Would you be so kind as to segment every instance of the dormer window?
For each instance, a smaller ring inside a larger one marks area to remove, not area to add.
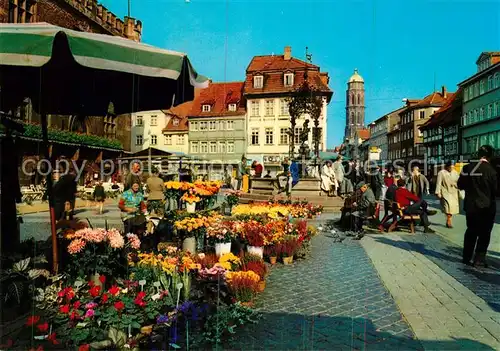
[[[285,73],[284,76],[284,85],[287,87],[293,86],[294,82],[294,74],[292,73]]]
[[[173,126],[178,126],[179,124],[179,119],[175,118],[173,121]]]
[[[211,105],[207,104],[203,104],[205,105],[202,105],[202,112],[210,112],[211,110]]]
[[[261,75],[257,75],[259,76],[254,76],[254,88],[263,88],[263,76]]]
[[[228,111],[234,111],[232,112],[236,111],[236,104],[234,103],[232,103],[228,105]]]

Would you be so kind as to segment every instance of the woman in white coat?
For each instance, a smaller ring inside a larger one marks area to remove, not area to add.
[[[327,161],[324,165],[322,169],[321,176],[321,189],[326,192],[327,192],[328,196],[333,196],[335,193],[337,187],[337,183],[334,170],[332,166],[332,162],[331,161]]]
[[[452,228],[452,215],[459,213],[459,190],[457,186],[457,182],[459,177],[458,173],[453,169],[451,161],[447,161],[444,169],[439,172],[437,178],[435,195],[440,199],[443,213],[445,213],[447,218],[446,221],[446,225],[448,228]]]

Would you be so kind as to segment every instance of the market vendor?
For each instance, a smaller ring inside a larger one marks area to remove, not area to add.
[[[144,230],[146,219],[144,214],[146,211],[146,206],[142,192],[139,191],[140,187],[139,182],[133,182],[132,187],[121,194],[118,206],[121,211],[121,217],[124,223],[124,227],[125,233],[141,234]]]

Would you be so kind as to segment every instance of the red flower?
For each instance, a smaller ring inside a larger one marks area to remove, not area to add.
[[[58,296],[60,297],[64,297],[66,294],[67,288],[64,289],[58,292]]]
[[[95,285],[93,281],[89,281],[88,283],[89,287],[93,287]]]
[[[96,297],[99,295],[100,291],[100,286],[93,286],[89,291],[90,295],[95,298]]]
[[[37,325],[38,330],[41,332],[46,332],[48,330],[49,326],[47,322],[45,322],[45,323]]]
[[[38,323],[40,319],[40,316],[31,316],[27,318],[26,326],[30,326],[34,325]]]
[[[125,306],[123,302],[121,301],[117,301],[114,305],[114,306],[117,311],[121,311]]]
[[[67,304],[65,305],[60,307],[60,313],[67,314],[68,314],[70,310],[70,306]]]
[[[146,295],[147,294],[143,291],[142,291],[138,293],[137,296],[138,299],[144,299]]]
[[[60,341],[56,340],[56,335],[57,334],[53,333],[49,335],[47,339],[49,341],[54,345],[56,345],[60,343],[58,342]]]
[[[74,320],[79,318],[80,316],[80,314],[76,311],[72,311],[71,315],[70,316],[70,320]]]
[[[76,301],[73,305],[74,309],[78,309],[81,305],[81,302],[80,301]]]
[[[78,351],[90,351],[90,346],[89,344],[86,344],[79,346]]]
[[[66,292],[66,296],[68,300],[71,300],[75,295],[75,293],[71,287],[68,287]]]
[[[106,303],[108,300],[108,296],[105,292],[101,297],[101,301],[102,303]]]
[[[112,295],[115,296],[117,296],[120,291],[120,288],[118,286],[114,285],[107,291]]]
[[[99,276],[99,280],[103,285],[106,281],[106,276],[102,275]]]

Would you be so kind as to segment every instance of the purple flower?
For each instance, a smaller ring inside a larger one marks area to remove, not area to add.
[[[161,315],[157,317],[157,324],[159,324],[168,323],[169,321],[169,316],[167,315]]]

